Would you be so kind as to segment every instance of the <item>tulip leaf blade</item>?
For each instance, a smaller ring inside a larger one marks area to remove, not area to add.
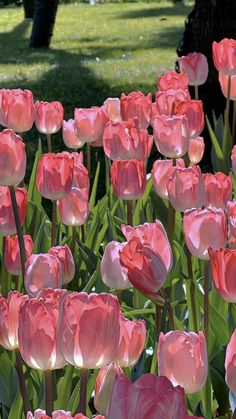
[[[100,171],[100,161],[98,161],[98,162],[94,179],[91,193],[90,198],[89,205],[90,211],[94,208],[96,200],[97,190],[98,186],[98,182]]]
[[[72,386],[72,381],[74,369],[74,366],[70,365],[67,365],[65,373],[63,377],[58,381],[57,388],[57,393],[58,397],[57,398],[54,402],[54,410],[64,409],[66,408],[70,398]]]
[[[28,192],[28,198],[29,200],[34,202],[37,205],[41,205],[42,197],[36,185],[36,177],[38,162],[41,157],[42,153],[42,148],[41,139],[39,139],[38,146],[38,150],[37,150],[33,166],[29,183]]]
[[[18,389],[18,380],[16,371],[11,361],[9,356],[6,351],[2,348],[0,348],[0,402],[7,407],[11,408],[17,395]]]
[[[223,153],[219,143],[215,134],[211,126],[209,119],[206,116],[206,121],[209,133],[212,143],[214,152],[216,156],[216,162],[217,166],[216,169],[222,171],[223,173],[227,173],[227,170]]]
[[[19,388],[15,399],[11,407],[8,417],[8,419],[12,419],[21,418],[22,413],[23,409],[23,402],[20,390]]]

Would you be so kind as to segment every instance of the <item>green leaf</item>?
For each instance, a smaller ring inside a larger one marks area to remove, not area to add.
[[[54,402],[54,410],[64,409],[67,408],[67,404],[69,403],[72,387],[72,379],[74,370],[74,366],[70,365],[67,365],[65,373],[63,377],[58,381],[57,388],[57,392],[58,398]]]
[[[42,148],[41,139],[39,139],[38,146],[38,150],[37,150],[31,175],[29,183],[28,192],[28,200],[33,201],[36,205],[40,205],[41,203],[42,197],[36,185],[36,177],[38,162],[41,157],[42,153]]]
[[[18,389],[18,379],[16,371],[7,353],[4,349],[0,348],[0,403],[3,403],[6,407],[11,408],[17,395]]]
[[[223,153],[220,146],[216,136],[211,126],[209,119],[206,116],[206,121],[208,129],[212,143],[215,154],[217,158],[217,170],[219,170],[225,173],[227,173],[227,170],[224,158]]]
[[[90,197],[90,200],[89,205],[90,211],[94,208],[96,200],[96,196],[97,192],[98,182],[100,170],[100,162],[98,162],[94,179],[92,190]]]
[[[20,390],[19,388],[15,399],[11,407],[8,417],[8,419],[12,419],[21,418],[22,416],[23,406],[23,402]]]

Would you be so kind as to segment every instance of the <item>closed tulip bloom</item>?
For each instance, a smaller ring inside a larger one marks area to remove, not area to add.
[[[127,120],[131,118],[137,117],[139,121],[139,125],[140,129],[145,129],[149,126],[151,119],[152,97],[150,92],[146,97],[141,91],[135,91],[128,94],[127,96],[122,92],[120,101],[121,105],[121,114],[123,120]]]
[[[66,361],[59,347],[59,335],[58,328],[59,316],[63,300],[67,294],[66,290],[54,290],[45,288],[39,295],[38,298],[32,298],[24,302],[21,306],[19,314],[19,331],[18,335],[19,339],[19,347],[21,355],[25,362],[32,368],[44,370],[51,370],[63,368],[66,363]]]
[[[175,112],[176,105],[180,102],[182,102],[187,101],[191,99],[189,92],[186,90],[176,89],[178,90],[169,89],[164,91],[159,91],[157,92],[155,97],[156,103],[156,111],[154,111],[154,115],[152,116],[164,114],[170,116],[172,116]]]
[[[157,84],[158,90],[163,91],[167,91],[165,90],[171,89],[178,90],[176,89],[188,90],[188,74],[178,73],[173,70],[170,71],[166,71],[164,75],[158,78]]]
[[[147,159],[148,155],[148,132],[145,128],[140,130],[138,126],[138,121],[136,117],[127,121],[115,122],[110,122],[106,125],[103,136],[103,145],[106,156],[112,160],[128,160],[132,159],[143,160]]]
[[[201,331],[197,334],[193,332],[187,333],[183,331],[171,331],[165,334],[161,332],[158,344],[158,367],[159,375],[166,376],[171,381],[174,386],[179,385],[184,388],[186,394],[191,394],[200,390],[206,382],[208,370],[208,361],[206,341],[203,333]]]
[[[212,173],[203,174],[203,178],[205,190],[206,191],[205,204],[206,207],[210,206],[213,207],[225,209],[228,201],[232,200],[232,178],[231,174],[228,176],[221,172],[217,172],[219,173],[211,174]]]
[[[214,249],[225,248],[227,240],[227,223],[225,214],[222,209],[210,208],[202,209],[195,209],[186,211],[183,218],[183,228],[186,244],[191,254],[197,258],[209,260],[208,248],[211,247]]]
[[[71,191],[67,197],[58,201],[58,210],[62,223],[69,226],[79,226],[85,223],[87,219],[89,214],[89,210],[88,193],[86,188],[82,189],[76,187],[72,187]]]
[[[25,275],[24,282],[27,293],[33,296],[37,296],[40,291],[45,288],[49,288],[49,287],[54,289],[62,287],[62,283],[63,273],[62,266],[60,260],[55,256],[49,253],[44,254],[32,254],[27,260],[25,264]]]
[[[13,211],[11,198],[9,188],[5,187],[0,187],[0,189],[3,193],[4,196],[1,204],[0,205],[0,235],[5,236],[11,235],[17,233],[16,228],[14,215]],[[23,225],[25,221],[27,210],[27,206],[28,196],[26,188],[15,188],[15,191],[18,211],[21,225]]]
[[[167,183],[168,196],[169,200],[174,208],[178,211],[183,212],[188,209],[201,207],[204,205],[205,197],[205,192],[203,180],[201,170],[199,166],[191,166],[187,168],[176,168],[173,172]]]
[[[63,107],[61,103],[57,101],[53,102],[49,102],[37,101],[35,104],[35,124],[39,132],[45,134],[52,134],[57,132],[61,129],[63,121],[64,111]]]
[[[236,236],[236,202],[235,200],[231,202],[229,201],[227,204],[227,211],[228,223],[229,229],[231,234]]]
[[[173,173],[175,169],[175,167],[185,167],[185,164],[183,159],[177,159],[176,162],[176,166],[173,166],[173,162],[172,158],[167,160],[156,160],[153,165],[152,172],[152,176],[154,188],[156,192],[160,197],[164,199],[168,199],[167,183],[169,178]]]
[[[213,42],[212,47],[214,65],[219,72],[225,75],[235,75],[236,73],[236,40],[232,39],[225,38],[218,42]]]
[[[208,62],[206,57],[203,53],[194,52],[187,55],[188,56],[183,56],[178,59],[179,66],[181,72],[187,74],[189,79],[189,85],[192,86],[198,86],[203,84],[206,82],[208,75],[209,68],[208,67]]]
[[[74,121],[73,119],[69,119],[68,121],[63,120],[62,127],[62,137],[65,144],[68,148],[73,149],[77,149],[83,147],[84,143],[84,142],[80,140],[77,136],[75,132],[74,125]]]
[[[34,113],[34,105],[32,92],[30,90],[12,89],[13,90],[5,89],[0,89],[0,122],[3,126],[11,129],[15,131],[20,133],[28,131],[32,128],[34,121],[35,114]]]
[[[209,248],[210,263],[214,285],[216,289],[222,298],[227,301],[232,303],[236,303],[236,286],[235,282],[236,266],[236,250],[222,249],[216,250]]]
[[[7,129],[0,132],[0,186],[9,186],[13,185],[16,186],[23,180],[25,176],[26,166],[26,158],[25,145],[22,140],[20,136],[15,134],[12,130]]]
[[[126,419],[142,419],[146,418],[171,419],[185,419],[189,418],[187,408],[184,402],[184,391],[180,386],[174,387],[167,377],[158,377],[152,374],[144,374],[133,383],[131,381],[128,377],[124,376],[117,377],[113,386],[107,413],[106,419],[115,419],[119,418]]]
[[[222,92],[225,97],[226,98],[227,98],[228,82],[228,76],[223,74],[219,73],[219,80]],[[232,77],[231,75],[230,93],[230,100],[235,101],[236,99],[236,75],[233,75]]]
[[[230,390],[235,394],[236,394],[236,365],[235,361],[236,357],[236,329],[235,329],[227,346],[226,352],[225,365],[226,374],[225,376],[225,380]]]
[[[120,339],[116,354],[115,361],[120,367],[131,367],[137,363],[144,348],[146,336],[146,326],[144,320],[129,320],[122,317],[120,319]]]
[[[90,294],[73,292],[67,296],[63,307],[61,319],[61,337],[60,341],[62,351],[67,361],[71,364],[79,368],[92,369],[98,369],[114,360],[119,342],[120,328],[119,322],[120,312],[120,306],[117,298],[109,294],[104,293],[98,294]]]
[[[50,248],[48,252],[49,253],[57,257],[61,263],[63,275],[62,273],[62,283],[63,285],[67,284],[73,280],[75,273],[75,264],[74,259],[70,248],[66,245],[62,246],[55,246]]]
[[[112,185],[115,195],[119,198],[125,200],[132,200],[140,198],[143,194],[145,190],[147,181],[145,169],[144,162],[140,160],[131,160],[127,161],[123,160],[117,160],[112,163],[110,170]]]
[[[4,265],[7,271],[8,272],[13,275],[20,275],[22,271],[19,245],[18,236],[10,236],[6,237],[5,245],[4,258]],[[32,253],[34,244],[32,239],[30,235],[25,235],[23,236],[26,254],[26,259],[29,258]]]
[[[19,310],[21,305],[24,301],[28,300],[29,297],[20,293],[17,291],[10,291],[6,300],[0,293],[0,343],[5,349],[9,350],[13,350],[19,347],[18,340],[19,315]]]
[[[73,178],[74,160],[64,153],[48,153],[43,155],[39,161],[37,170],[36,179],[36,183],[39,190],[43,197],[48,198],[46,199],[56,200],[64,198],[70,193],[72,185]]]
[[[144,243],[149,245],[162,259],[169,273],[172,267],[173,259],[172,250],[168,239],[167,234],[163,225],[159,220],[156,220],[155,223],[145,223],[141,225],[134,227],[122,225],[121,229],[127,241],[135,237],[139,239]]]
[[[123,371],[116,363],[112,362],[112,363],[101,368],[96,378],[95,389],[94,405],[96,409],[100,412],[105,415],[106,413],[113,385],[117,377],[124,375]]]
[[[154,118],[153,122],[154,136],[154,140],[157,148],[160,153],[166,157],[173,158],[177,158],[185,155],[188,149],[189,145],[190,137],[188,120],[186,116],[184,115],[177,116],[175,115],[171,117],[165,115],[161,115]]]
[[[203,130],[204,128],[204,117],[203,104],[201,100],[191,100],[183,102],[177,104],[175,110],[176,114],[181,115],[186,115],[188,121],[189,127],[190,136],[191,138],[195,138],[199,136]]]
[[[88,143],[99,141],[99,143],[102,139],[103,133],[106,121],[105,119],[103,110],[99,107],[93,106],[93,107],[86,109],[79,108],[75,110],[74,114],[75,126],[75,130],[76,134],[81,141]]]
[[[198,164],[202,159],[204,153],[205,147],[205,145],[203,137],[198,137],[194,138],[191,138],[190,141],[188,151],[188,156],[191,164]]]
[[[235,145],[232,150],[231,154],[232,168],[233,173],[236,174],[236,145]]]
[[[106,247],[102,258],[101,265],[101,276],[102,280],[108,287],[121,290],[126,289],[132,287],[132,285],[128,279],[127,269],[120,264],[120,258],[119,253],[123,248],[126,243],[120,243],[116,241],[110,241]]]
[[[121,110],[120,99],[118,98],[108,98],[104,101],[103,106],[103,107],[107,115],[109,121],[117,122],[122,120],[121,115]]]

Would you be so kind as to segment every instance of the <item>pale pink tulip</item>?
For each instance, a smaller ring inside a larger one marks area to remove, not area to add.
[[[100,412],[105,415],[106,413],[112,389],[114,383],[116,378],[124,375],[123,370],[113,362],[108,365],[101,368],[96,378],[95,390],[94,405],[96,409]]]
[[[73,119],[69,119],[68,121],[63,120],[62,129],[62,134],[63,140],[66,146],[71,149],[77,149],[83,147],[84,143],[84,142],[80,140],[77,136],[75,132],[74,124],[74,120]]]
[[[232,182],[232,178],[231,174],[228,176],[220,172],[214,174],[208,173],[203,175],[204,186],[206,191],[205,202],[205,206],[207,207],[209,206],[219,208],[226,209],[227,203],[229,201],[232,199],[232,189],[233,187]]]
[[[115,362],[121,367],[131,367],[137,363],[144,348],[146,336],[146,326],[144,320],[129,320],[122,317],[120,319],[120,339],[115,358]]]
[[[32,128],[34,121],[35,116],[35,112],[32,92],[30,90],[12,89],[13,90],[5,89],[0,89],[0,122],[3,126],[11,129],[19,133],[28,131]]]
[[[128,279],[127,269],[120,264],[120,260],[119,253],[124,247],[125,243],[120,243],[116,241],[110,241],[106,247],[102,258],[101,265],[101,276],[102,280],[108,287],[121,290],[126,289],[132,287],[132,285]]]
[[[198,86],[203,84],[206,82],[208,75],[209,68],[208,67],[208,62],[206,57],[204,54],[196,52],[192,52],[194,53],[190,53],[186,56],[183,56],[178,59],[179,66],[181,72],[187,74],[189,79],[189,85],[192,86]]]
[[[20,136],[15,134],[12,130],[7,129],[0,132],[0,186],[9,186],[13,185],[16,186],[23,180],[25,176],[26,166],[26,158],[25,145],[22,140]]]
[[[188,151],[188,156],[191,164],[198,164],[202,159],[204,153],[205,147],[205,145],[203,137],[198,137],[194,138],[191,138],[190,141]]]
[[[57,132],[61,129],[63,121],[64,111],[63,107],[61,103],[57,101],[53,102],[49,102],[37,101],[35,104],[35,124],[39,132],[45,134],[52,134]]]
[[[162,198],[164,199],[168,199],[168,195],[167,184],[169,177],[171,177],[175,169],[175,167],[185,167],[185,164],[183,159],[177,159],[176,162],[176,166],[173,165],[173,161],[174,160],[171,159],[167,160],[156,160],[153,165],[152,171],[152,175],[153,183],[156,193]]]

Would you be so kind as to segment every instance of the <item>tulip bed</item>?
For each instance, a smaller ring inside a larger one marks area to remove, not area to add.
[[[198,52],[179,59],[180,73],[169,71],[158,78],[156,98],[135,91],[117,98],[107,98],[101,107],[75,108],[73,120],[63,121],[63,105],[59,102],[34,102],[31,90],[0,89],[0,122],[3,128],[0,134],[0,228],[1,250],[0,341],[0,395],[1,417],[13,419],[74,418],[139,419],[236,418],[236,395],[235,362],[236,350],[235,311],[236,291],[235,283],[236,261],[236,201],[232,200],[235,192],[236,148],[233,144],[236,134],[235,119],[230,127],[229,116],[231,100],[235,100],[236,64],[236,41],[225,39],[213,45],[213,56],[222,90],[227,99],[224,118],[207,123],[212,142],[212,161],[216,172],[202,174],[199,164],[204,152],[204,140],[200,135],[204,127],[203,103],[198,97],[198,86],[205,83],[208,75],[207,57]],[[27,162],[24,137],[34,123],[49,151],[43,154],[40,139],[29,183],[24,182]],[[98,162],[94,179],[90,179],[92,147],[103,149],[105,156],[105,197],[97,200],[97,188],[102,164]],[[68,151],[53,153],[53,136],[60,131]],[[154,147],[160,153],[150,173],[146,172],[148,158]],[[190,97],[188,85],[195,86],[195,98]],[[44,206],[51,204],[51,218],[47,215]]]

